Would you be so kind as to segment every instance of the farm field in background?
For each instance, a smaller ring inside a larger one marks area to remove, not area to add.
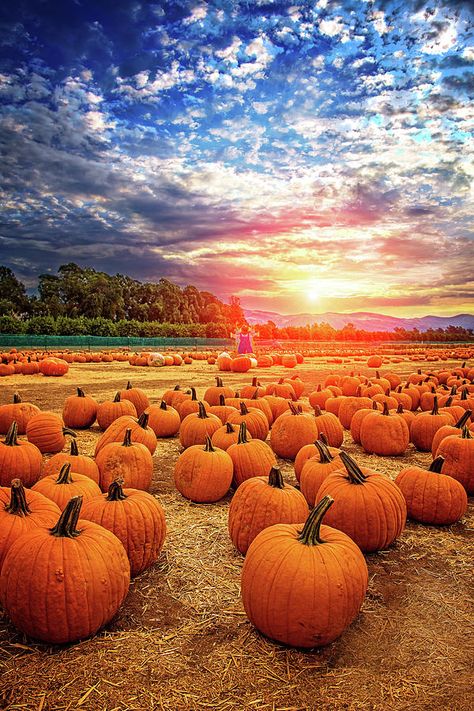
[[[472,562],[474,558],[474,505],[470,497],[468,513],[459,523],[448,527],[426,526],[409,521],[403,534],[389,550],[365,556],[369,571],[369,590],[360,614],[342,636],[329,646],[309,653],[285,647],[260,636],[247,619],[239,595],[243,557],[235,551],[226,529],[231,493],[216,504],[193,504],[178,494],[173,482],[173,468],[181,449],[178,438],[158,439],[151,492],[158,496],[166,515],[168,534],[157,564],[132,581],[129,594],[113,622],[91,639],[59,648],[36,643],[17,632],[4,615],[0,624],[1,709],[39,709],[46,711],[80,708],[93,710],[198,709],[317,709],[323,711],[433,709],[465,710],[472,691]],[[15,374],[1,380],[0,405],[10,401],[16,391],[25,400],[61,415],[64,400],[79,386],[101,403],[126,386],[128,380],[145,391],[152,403],[159,402],[163,391],[178,384],[195,387],[200,399],[219,371],[204,359],[179,367],[133,367],[127,362],[71,363],[67,374],[59,378]],[[346,345],[340,354],[344,363],[328,362],[328,358],[311,356],[292,370],[280,366],[241,373],[221,372],[225,384],[237,389],[256,376],[263,385],[297,373],[305,384],[304,399],[332,372],[375,374],[357,344]],[[429,465],[432,455],[416,451],[411,443],[404,457],[381,457],[365,454],[346,431],[343,448],[360,463],[393,477],[408,464]],[[404,379],[419,367],[424,370],[459,367],[459,358],[427,362],[415,344],[410,359],[396,357],[395,351],[379,371],[391,370]],[[80,452],[92,455],[100,433],[96,423],[90,430],[76,432]],[[296,484],[292,462],[279,460],[285,481]],[[304,345],[304,350],[318,350],[318,344]],[[447,344],[451,356],[457,356],[456,347]]]

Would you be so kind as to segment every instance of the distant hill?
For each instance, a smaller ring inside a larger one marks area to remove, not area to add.
[[[428,315],[420,318],[402,318],[368,312],[359,312],[347,314],[332,312],[314,314],[310,313],[290,314],[286,315],[270,311],[244,309],[245,316],[249,323],[264,323],[271,321],[281,328],[289,326],[302,326],[315,323],[327,323],[336,329],[340,329],[350,322],[357,329],[363,329],[367,331],[392,331],[397,327],[409,330],[416,328],[421,332],[433,328],[446,328],[451,325],[474,330],[474,314],[463,314],[445,317]]]

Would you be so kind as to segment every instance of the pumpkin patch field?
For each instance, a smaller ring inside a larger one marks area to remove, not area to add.
[[[122,359],[82,362],[70,358],[60,378],[20,369],[0,381],[0,509],[0,562],[0,708],[51,711],[82,709],[94,711],[197,710],[339,711],[466,710],[471,707],[474,648],[474,430],[474,348],[467,346],[430,362],[418,351],[389,359],[370,353],[345,354],[343,363],[313,353],[269,366],[222,368],[218,358],[206,356],[157,367]],[[69,580],[62,597],[51,582],[61,583]],[[22,524],[35,515],[39,521],[26,531]]]

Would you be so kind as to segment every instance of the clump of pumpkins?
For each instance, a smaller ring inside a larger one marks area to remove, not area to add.
[[[474,494],[474,447],[472,415],[474,408],[474,369],[464,365],[456,369],[411,373],[405,383],[393,372],[369,376],[333,373],[304,399],[305,383],[296,375],[262,385],[257,378],[242,385],[238,394],[218,377],[199,400],[195,389],[170,388],[153,404],[144,391],[129,384],[109,400],[99,403],[80,388],[64,401],[62,417],[15,397],[12,403],[0,405],[0,431],[6,435],[0,447],[0,601],[15,625],[30,636],[53,644],[74,641],[95,633],[113,617],[126,596],[131,576],[138,575],[157,560],[166,536],[165,514],[158,499],[148,492],[152,482],[153,458],[158,439],[178,436],[183,449],[174,466],[175,488],[188,499],[201,504],[219,501],[234,487],[228,518],[229,534],[235,547],[246,556],[242,572],[242,599],[247,616],[263,634],[286,644],[309,648],[331,643],[357,617],[369,583],[364,553],[386,549],[402,534],[407,517],[426,524],[447,525],[459,520],[467,510],[467,494]],[[382,456],[403,456],[410,442],[420,451],[433,453],[430,468],[404,467],[394,481],[375,469],[361,466],[341,448],[345,431],[367,452]],[[75,430],[90,428],[96,421],[101,432],[93,457],[79,453]],[[299,489],[284,481],[276,457],[292,461]],[[64,451],[67,436],[71,438],[68,453]]]

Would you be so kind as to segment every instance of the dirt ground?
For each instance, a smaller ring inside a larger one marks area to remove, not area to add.
[[[155,467],[152,492],[158,496],[166,512],[168,536],[157,564],[132,582],[128,596],[115,620],[95,637],[67,647],[51,647],[31,641],[15,630],[4,616],[0,618],[0,708],[54,711],[79,708],[93,711],[235,709],[280,711],[315,710],[412,711],[438,709],[453,711],[474,709],[472,686],[474,650],[473,562],[474,558],[474,509],[472,497],[466,518],[451,527],[431,527],[409,522],[400,539],[387,551],[366,556],[370,582],[367,596],[357,620],[340,638],[326,648],[309,652],[286,648],[263,637],[248,622],[238,593],[243,557],[234,550],[226,530],[230,495],[213,505],[195,505],[182,498],[173,485],[173,466],[181,450],[178,439],[161,440],[154,457]],[[153,369],[132,367],[127,363],[71,365],[68,375],[58,379],[15,375],[1,381],[0,403],[9,402],[15,390],[26,400],[60,413],[63,401],[79,385],[101,402],[125,386],[128,379],[145,390],[153,403],[159,401],[163,390],[178,383],[195,386],[200,397],[213,381],[215,368],[202,361],[188,366]],[[368,456],[346,436],[343,448],[358,457],[359,461],[393,477],[408,463],[429,464],[431,457],[410,448],[403,459]],[[331,370],[350,371],[351,363],[333,367],[318,357],[299,366],[297,371],[306,383],[305,397]],[[99,434],[97,427],[78,433],[79,450],[92,455]],[[263,384],[289,372],[279,367],[256,372]],[[226,383],[235,386],[250,381],[250,374],[223,374]],[[406,375],[419,365],[413,362],[381,367]],[[280,461],[287,482],[296,483],[291,462]],[[365,366],[354,362],[355,372],[370,373]]]

